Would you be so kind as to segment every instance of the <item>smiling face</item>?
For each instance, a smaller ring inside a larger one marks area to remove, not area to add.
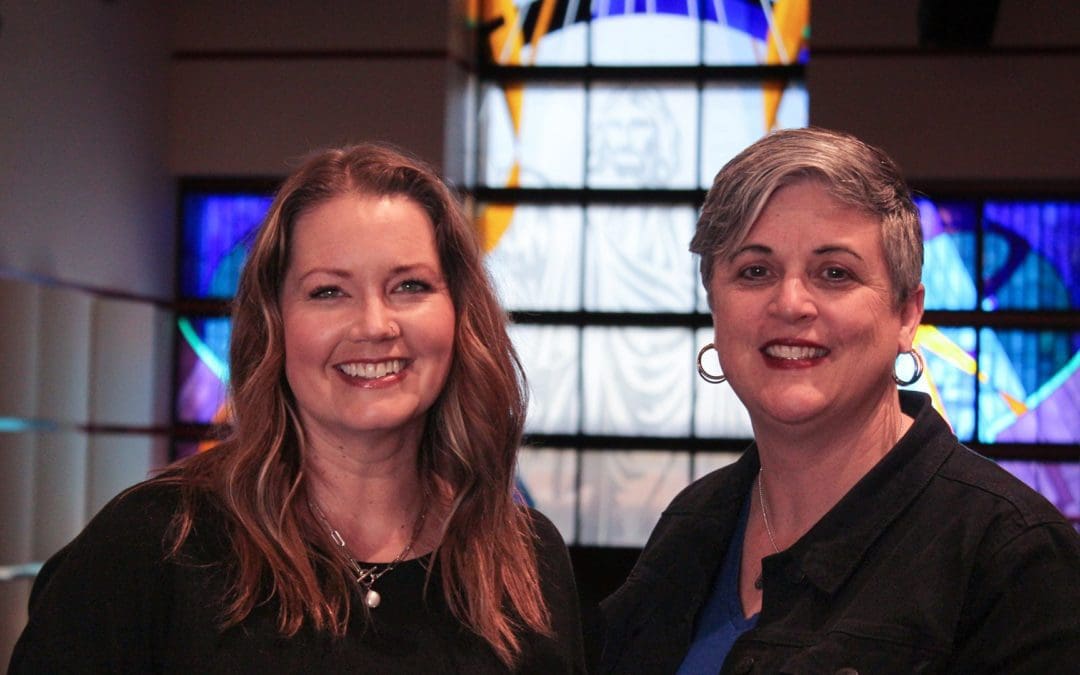
[[[819,181],[802,178],[775,191],[732,258],[716,259],[709,290],[715,329],[715,341],[724,374],[749,411],[757,431],[762,424],[795,425],[866,419],[885,405],[895,405],[896,389],[891,376],[897,353],[910,349],[922,310],[922,287],[897,308],[883,251],[880,223],[873,217],[836,201]]]
[[[339,447],[369,437],[391,433],[421,435],[425,414],[441,392],[450,367],[454,348],[455,312],[436,246],[433,224],[424,209],[408,197],[343,194],[299,215],[292,235],[290,257],[280,293],[285,342],[285,371],[307,438]]]

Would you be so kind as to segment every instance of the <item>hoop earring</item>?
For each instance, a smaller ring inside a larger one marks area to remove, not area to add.
[[[702,356],[710,349],[716,350],[714,343],[709,343],[702,347],[697,356],[697,369],[700,377],[707,382],[715,384],[725,382],[727,379],[725,375],[714,375],[708,372],[704,367],[702,363]]]
[[[893,376],[894,382],[900,386],[907,386],[913,384],[921,378],[925,368],[925,363],[923,358],[917,350],[913,349],[906,352],[901,353],[901,355],[906,354],[912,358],[914,365],[914,373],[906,380],[901,379],[894,371]]]

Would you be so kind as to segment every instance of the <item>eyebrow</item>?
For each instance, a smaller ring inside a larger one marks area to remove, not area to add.
[[[351,279],[353,275],[351,271],[345,269],[321,267],[316,267],[309,270],[300,276],[298,280],[302,282],[309,277],[321,273],[342,279]],[[425,271],[434,274],[440,274],[439,270],[424,262],[417,262],[409,264],[395,266],[390,270],[389,275],[392,276],[417,271]]]
[[[864,260],[857,252],[843,245],[824,245],[813,250],[814,255],[826,255],[832,253],[842,253],[850,255],[860,260]],[[732,260],[744,254],[751,253],[767,255],[773,253],[773,248],[760,244],[750,244],[740,248],[733,253],[729,259]]]

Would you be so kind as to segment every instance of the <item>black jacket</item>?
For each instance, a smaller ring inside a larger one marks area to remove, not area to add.
[[[925,395],[903,392],[900,397],[905,412],[917,419],[906,435],[850,492],[792,547],[763,561],[763,607],[756,627],[739,638],[719,673],[820,673],[1063,673],[1080,663],[1080,535],[1051,504],[1001,468],[960,445]],[[691,643],[695,618],[707,599],[743,503],[760,465],[753,445],[738,462],[702,478],[683,491],[664,512],[626,583],[601,605],[605,631],[600,671],[623,673],[674,673]]]

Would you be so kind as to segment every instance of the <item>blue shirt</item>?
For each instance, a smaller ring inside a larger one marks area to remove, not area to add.
[[[750,500],[749,495],[743,505],[731,541],[713,585],[710,596],[697,617],[694,635],[689,649],[678,671],[678,675],[694,675],[702,673],[718,673],[738,636],[755,627],[759,614],[745,618],[739,592],[739,578],[744,535],[746,530]]]

